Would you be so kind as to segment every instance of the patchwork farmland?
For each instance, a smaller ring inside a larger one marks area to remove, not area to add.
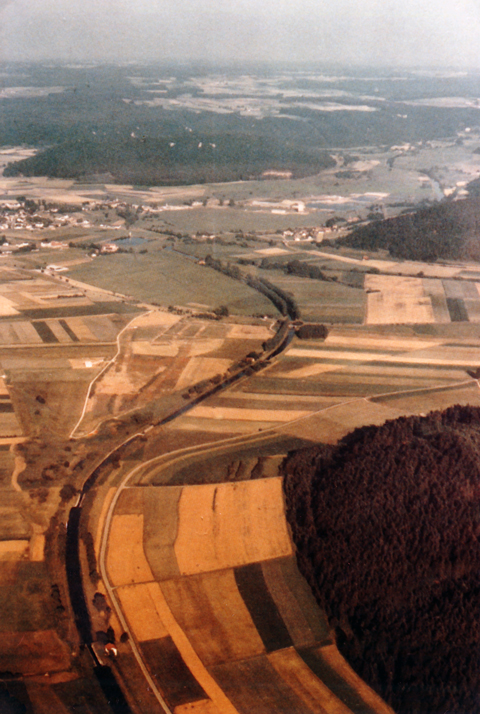
[[[97,228],[86,238],[81,228],[64,229],[68,248],[42,248],[2,259],[0,276],[0,487],[2,491],[0,547],[2,662],[24,678],[8,682],[8,692],[20,691],[28,711],[75,712],[80,696],[94,714],[110,710],[77,631],[65,573],[65,524],[74,503],[82,502],[78,553],[93,651],[100,663],[108,663],[125,690],[130,708],[137,712],[285,714],[388,714],[389,709],[358,677],[339,654],[333,633],[298,571],[285,517],[279,467],[287,451],[321,441],[334,444],[356,427],[457,404],[480,404],[480,292],[477,266],[404,263],[334,247],[316,250],[314,245],[279,233],[180,236],[143,227],[133,229],[132,246],[115,255],[100,253],[118,234]],[[325,337],[304,338],[287,319],[280,351],[270,345],[281,325],[277,305],[241,280],[247,275],[264,278],[297,303],[302,321],[325,324]],[[324,272],[322,279],[303,278],[281,267],[293,259]],[[208,254],[218,257],[223,273],[203,264]],[[114,642],[119,654],[113,662],[105,654],[105,645]],[[194,230],[199,209],[181,220]],[[242,208],[226,213],[230,222],[242,216]],[[203,196],[204,187],[194,187],[188,196]]]
[[[344,713],[361,710],[386,714],[391,710],[350,669],[334,645],[327,624],[296,567],[291,541],[286,527],[281,482],[278,477],[232,483],[177,487],[135,486],[124,489],[114,509],[108,539],[106,566],[109,590],[170,709],[177,712],[190,710],[237,713],[283,711]],[[127,555],[121,545],[128,531],[131,549]],[[164,526],[160,534],[156,525],[160,515]]]

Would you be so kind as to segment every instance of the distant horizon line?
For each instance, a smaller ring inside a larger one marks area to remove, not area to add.
[[[460,75],[475,73],[480,73],[480,67],[461,65],[404,64],[394,63],[342,62],[329,60],[261,59],[254,60],[246,59],[242,60],[194,58],[186,59],[177,58],[117,60],[106,58],[93,61],[89,60],[67,58],[5,59],[0,57],[0,66],[19,65],[36,65],[77,69],[101,67],[155,66],[162,67],[211,67],[230,68],[257,67],[296,67],[331,70],[349,69],[370,71],[381,70],[391,72],[425,72],[434,74],[448,72]]]

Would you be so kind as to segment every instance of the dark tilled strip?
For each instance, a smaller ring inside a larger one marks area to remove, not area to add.
[[[265,647],[266,651],[269,652],[292,646],[293,642],[291,637],[274,600],[268,589],[260,563],[255,563],[236,568],[234,572],[237,586]]]
[[[191,703],[199,700],[208,698],[204,691],[184,661],[172,638],[168,636],[157,640],[153,640],[141,643],[140,647],[144,655],[151,673],[169,706],[173,709],[178,706]]]
[[[469,320],[468,314],[465,305],[464,300],[459,298],[447,298],[447,306],[452,322],[468,322]]]
[[[376,714],[375,710],[368,706],[354,689],[321,657],[321,652],[318,648],[304,649],[297,649],[299,655],[307,665],[322,682],[355,714]]]
[[[73,342],[80,342],[80,340],[65,320],[61,319],[58,320],[60,321],[58,321],[60,325],[70,338]]]
[[[60,342],[53,332],[46,322],[42,321],[36,321],[31,323],[34,328],[44,343],[51,344]]]
[[[286,683],[276,671],[265,656],[261,656],[247,660],[219,665],[212,667],[210,671],[234,706],[240,714],[311,714],[311,710]]]

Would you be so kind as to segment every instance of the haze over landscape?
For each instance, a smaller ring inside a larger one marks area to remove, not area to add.
[[[5,60],[122,61],[221,61],[230,63],[268,61],[324,62],[361,65],[432,66],[476,67],[480,42],[480,9],[476,0],[386,0],[382,3],[378,0],[337,0],[330,2],[311,0],[212,0],[206,3],[195,0],[86,0],[80,4],[64,0],[3,0],[0,7],[0,57]]]

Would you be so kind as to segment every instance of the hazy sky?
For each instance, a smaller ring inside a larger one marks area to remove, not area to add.
[[[0,59],[123,60],[202,59],[223,60],[312,60],[381,65],[431,65],[480,67],[480,0],[0,0]]]

